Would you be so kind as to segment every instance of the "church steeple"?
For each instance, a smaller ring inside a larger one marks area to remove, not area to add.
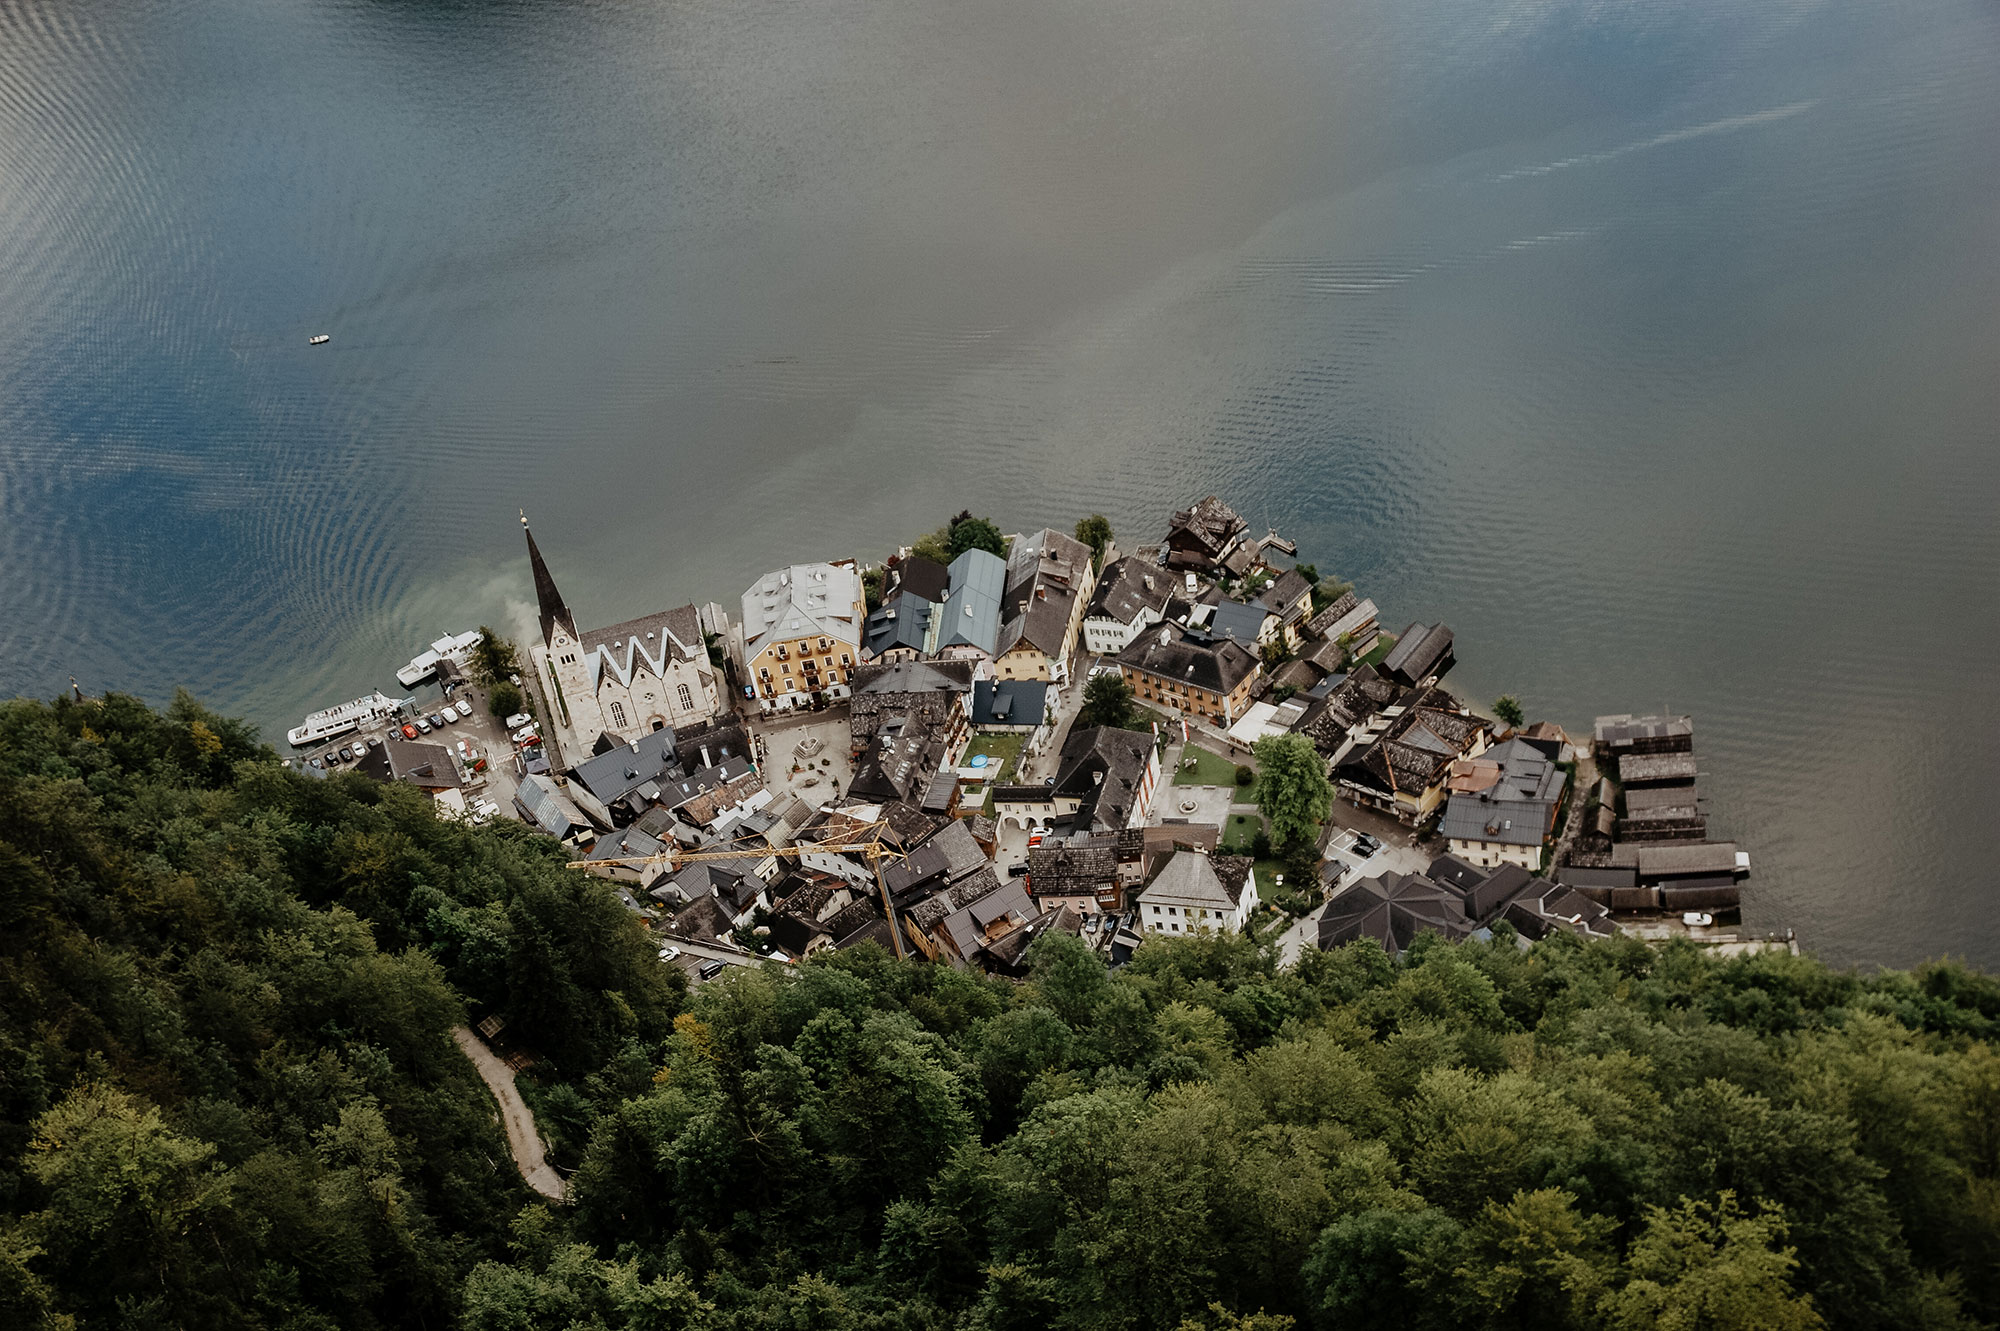
[[[521,521],[526,537],[538,603],[543,642],[550,642],[555,624],[561,624],[572,639],[577,636],[573,617],[555,584],[522,510]]]

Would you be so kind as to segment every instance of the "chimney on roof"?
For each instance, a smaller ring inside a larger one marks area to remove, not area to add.
[[[1046,600],[1046,588],[1038,585],[1035,591],[1035,600],[1042,601]]]

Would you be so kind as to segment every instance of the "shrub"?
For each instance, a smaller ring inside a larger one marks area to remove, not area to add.
[[[1255,774],[1252,768],[1247,765],[1240,764],[1235,767],[1234,781],[1236,785],[1246,787],[1252,784],[1255,778]]]
[[[494,716],[503,718],[526,710],[526,702],[523,692],[518,686],[504,680],[492,687],[489,697],[489,709]]]

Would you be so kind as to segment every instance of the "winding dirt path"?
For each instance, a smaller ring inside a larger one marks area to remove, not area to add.
[[[546,1162],[544,1145],[536,1129],[532,1115],[520,1095],[511,1071],[469,1028],[453,1027],[452,1033],[459,1046],[473,1063],[500,1107],[502,1121],[510,1150],[523,1178],[535,1191],[555,1201],[564,1201],[566,1190],[563,1178]]]

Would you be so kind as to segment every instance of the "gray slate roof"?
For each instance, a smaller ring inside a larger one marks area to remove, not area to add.
[[[1172,592],[1175,575],[1169,573],[1154,562],[1138,556],[1126,556],[1114,562],[1103,570],[1087,613],[1089,618],[1107,618],[1129,626],[1143,611],[1163,612]]]
[[[1444,669],[1451,653],[1453,636],[1448,626],[1441,622],[1435,625],[1411,624],[1381,663],[1384,673],[1413,685]]]
[[[959,555],[950,566],[950,586],[945,601],[931,614],[934,641],[927,644],[927,651],[935,653],[956,646],[969,646],[990,656],[997,654],[1002,608],[1008,565],[986,550],[970,549]]]
[[[591,825],[570,799],[546,775],[532,774],[523,778],[515,794],[516,805],[537,828],[553,836],[565,838]]]
[[[582,786],[607,807],[639,791],[649,799],[656,798],[660,782],[678,770],[673,728],[668,728],[641,736],[638,740],[585,760],[571,769],[570,780]]]
[[[1161,678],[1227,695],[1258,668],[1258,658],[1235,642],[1225,638],[1210,640],[1198,634],[1163,625],[1141,633],[1117,657],[1119,664]]]
[[[1049,683],[1038,680],[980,680],[974,684],[971,717],[973,726],[996,726],[1039,725],[1046,715]]]
[[[1364,938],[1373,938],[1392,956],[1398,955],[1423,931],[1435,932],[1448,939],[1463,938],[1472,931],[1458,896],[1423,875],[1391,873],[1362,880],[1332,899],[1321,915],[1318,944],[1324,950]]]
[[[1211,635],[1217,638],[1227,638],[1253,652],[1257,651],[1261,633],[1272,612],[1262,605],[1251,605],[1232,600],[1222,600],[1216,604],[1208,627]]]

